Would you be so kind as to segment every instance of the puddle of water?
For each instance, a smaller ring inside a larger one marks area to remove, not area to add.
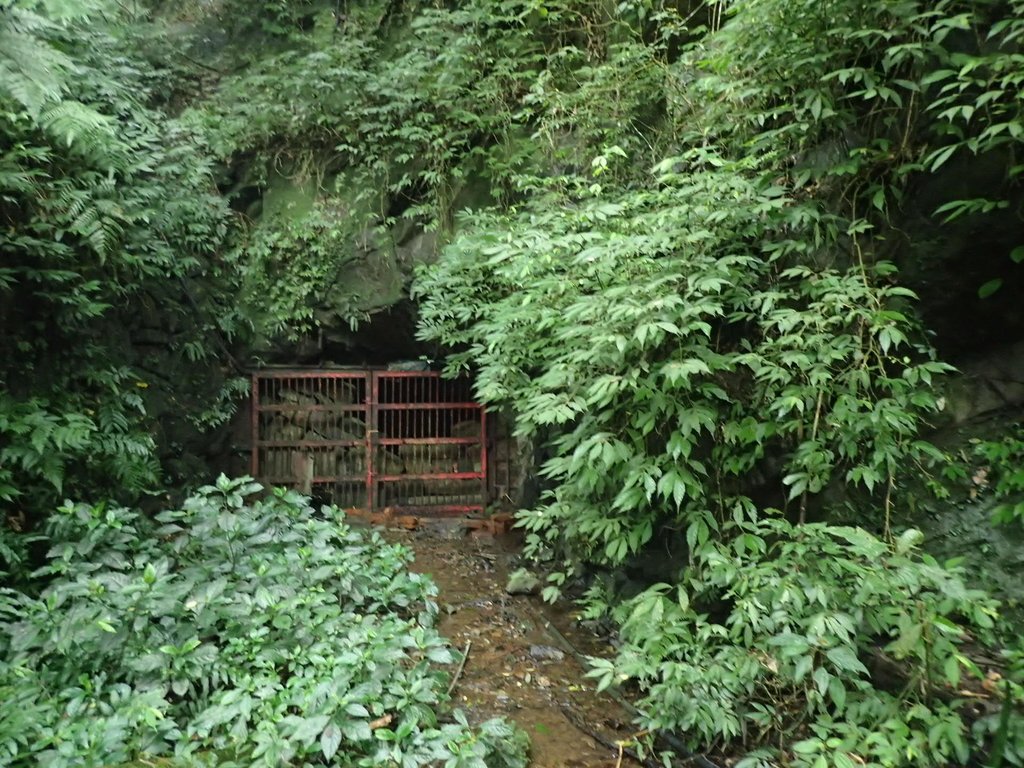
[[[639,765],[596,741],[571,722],[578,723],[612,743],[628,737],[633,727],[628,713],[607,695],[598,695],[576,659],[559,647],[559,641],[542,626],[547,617],[576,648],[592,654],[599,643],[591,636],[578,637],[564,609],[542,607],[538,597],[506,595],[505,587],[514,549],[508,541],[457,535],[453,538],[442,538],[429,529],[417,531],[390,531],[388,537],[409,546],[415,553],[414,571],[431,574],[438,586],[441,611],[440,630],[460,651],[470,644],[468,659],[453,692],[453,700],[475,722],[502,715],[518,724],[532,738],[531,765],[537,768],[610,768]]]

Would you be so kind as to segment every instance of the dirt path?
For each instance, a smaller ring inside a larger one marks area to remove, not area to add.
[[[599,651],[595,638],[573,629],[564,608],[557,610],[544,607],[538,597],[506,595],[505,588],[510,565],[516,554],[513,542],[465,535],[457,526],[448,525],[388,534],[415,550],[413,570],[431,574],[439,586],[440,630],[460,650],[470,643],[470,653],[453,693],[454,700],[475,722],[503,714],[527,732],[532,740],[531,765],[535,768],[613,768],[620,764],[618,752],[600,744],[571,721],[605,738],[608,743],[627,738],[632,728],[628,714],[611,698],[596,693],[577,660],[564,650],[558,637],[543,626],[549,620],[572,645],[586,654]],[[625,757],[620,766],[638,765]]]

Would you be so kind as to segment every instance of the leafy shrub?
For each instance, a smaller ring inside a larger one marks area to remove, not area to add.
[[[48,564],[37,574],[49,581],[38,596],[6,590],[0,599],[0,764],[109,765],[164,756],[185,764],[265,766],[322,764],[371,765],[524,766],[525,738],[500,720],[472,729],[461,716],[444,724],[437,717],[446,700],[446,676],[432,665],[451,663],[452,654],[434,629],[436,590],[428,578],[405,570],[411,554],[402,547],[350,530],[335,507],[315,512],[302,495],[278,489],[262,500],[246,503],[262,487],[250,481],[220,478],[215,486],[204,487],[179,509],[158,514],[155,524],[126,509],[68,503],[51,519]]]
[[[180,396],[205,377],[211,389],[223,375],[210,360],[203,368],[198,360],[224,345],[224,337],[241,330],[234,311],[222,301],[235,293],[217,258],[230,224],[226,202],[212,187],[212,167],[201,138],[149,104],[157,79],[154,69],[130,54],[133,36],[114,6],[90,0],[60,2],[6,1],[0,4],[0,327],[0,517],[19,516],[26,528],[34,527],[66,494],[87,498],[113,498],[129,504],[162,481],[152,404],[158,398],[181,404],[199,399]],[[189,364],[189,376],[160,377],[168,359]],[[145,368],[157,369],[161,385],[150,386]]]
[[[1012,642],[1008,643],[1003,655],[1007,663],[1005,677],[1001,680],[998,674],[989,677],[989,682],[1000,688],[1002,696],[1002,706],[998,711],[979,718],[973,726],[975,737],[992,739],[990,768],[1000,768],[1004,765],[1024,766],[1024,726],[1019,715],[1019,705],[1024,699],[1024,643],[1018,635]]]
[[[809,499],[837,480],[886,494],[882,524],[888,525],[892,487],[901,465],[927,457],[931,447],[915,438],[919,423],[938,407],[932,378],[947,369],[919,339],[912,318],[904,311],[913,293],[890,282],[895,269],[886,262],[842,268],[801,264],[790,234],[833,218],[816,206],[790,198],[767,179],[747,179],[744,167],[696,150],[662,163],[652,176],[652,189],[581,196],[560,206],[539,204],[518,215],[477,214],[439,263],[421,274],[422,334],[460,348],[449,358],[451,366],[478,366],[477,393],[484,401],[514,405],[520,434],[555,434],[543,472],[552,486],[545,504],[521,516],[531,553],[552,552],[585,562],[617,566],[641,551],[665,525],[683,529],[691,546],[705,543],[734,515],[757,516],[756,496],[791,500],[796,514],[803,517]]]
[[[911,555],[913,534],[897,534],[910,474],[942,457],[920,434],[941,403],[934,383],[950,367],[939,361],[893,262],[914,259],[899,222],[917,215],[940,228],[956,215],[1004,208],[1019,191],[1020,100],[1019,3],[866,3],[844,0],[824,14],[815,0],[739,0],[695,5],[685,21],[657,3],[633,25],[640,3],[622,3],[608,21],[611,31],[571,82],[544,74],[529,94],[532,120],[566,161],[515,208],[468,213],[441,259],[420,272],[421,337],[451,348],[450,369],[475,369],[480,399],[515,412],[517,432],[543,443],[545,494],[536,508],[520,514],[529,553],[556,563],[546,595],[553,598],[571,573],[641,562],[664,541],[679,560],[678,583],[657,588],[616,613],[627,645],[617,661],[597,667],[605,685],[622,676],[639,684],[647,726],[688,734],[694,747],[734,741],[768,749],[765,759],[807,765],[936,765],[963,760],[973,743],[951,688],[965,665],[959,622],[983,630],[991,621],[989,600],[964,589],[958,574]],[[911,211],[912,194],[949,160],[971,152],[1009,166],[992,198],[921,212]],[[831,518],[840,500],[882,537],[808,521]],[[618,101],[585,98],[603,83],[629,83],[647,94]],[[868,669],[878,655],[892,663],[893,690]],[[553,15],[587,4],[549,3]],[[581,54],[569,43],[552,60]]]
[[[244,274],[244,282],[240,287],[248,305],[254,309],[253,326],[259,326],[269,338],[282,337],[298,339],[315,327],[328,310],[354,330],[366,314],[358,309],[361,298],[355,290],[342,294],[338,287],[341,276],[358,260],[352,246],[359,221],[320,205],[316,205],[305,215],[265,215],[262,223],[241,239],[228,258],[236,262],[240,274]]]
[[[974,473],[971,491],[973,495],[987,488],[998,502],[992,512],[993,524],[1020,524],[1024,519],[1024,501],[1020,500],[1024,492],[1024,428],[1019,424],[1015,424],[999,440],[973,440],[974,459],[983,464],[978,468],[971,467]]]
[[[623,645],[616,660],[596,662],[590,675],[599,678],[599,688],[632,679],[644,689],[644,726],[687,734],[693,746],[739,741],[757,748],[785,733],[796,742],[782,751],[795,766],[939,766],[966,760],[972,740],[955,698],[966,668],[974,670],[962,647],[970,631],[987,635],[995,616],[994,604],[983,592],[965,588],[960,573],[912,552],[921,535],[911,529],[890,546],[861,529],[813,524],[795,527],[780,518],[737,524],[731,544],[710,543],[699,548],[680,585],[659,584],[614,610],[620,620]],[[757,765],[755,756],[742,764]]]

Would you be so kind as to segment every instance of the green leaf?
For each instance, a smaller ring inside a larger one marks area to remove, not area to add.
[[[320,735],[320,748],[325,760],[329,762],[333,759],[339,748],[342,740],[342,735],[340,730],[334,723],[328,723]]]
[[[919,530],[910,528],[900,534],[895,543],[895,549],[897,553],[903,555],[907,554],[920,545],[924,538],[923,533]]]
[[[1003,284],[1003,278],[996,278],[986,282],[980,286],[977,292],[978,297],[982,299],[988,298],[999,290]]]
[[[934,154],[931,159],[931,165],[929,170],[933,173],[946,163],[953,154],[959,147],[955,144],[946,147]]]
[[[369,723],[364,720],[353,720],[342,724],[341,728],[345,739],[355,742],[372,740],[372,732],[370,728]]]
[[[798,754],[808,755],[817,753],[821,751],[823,747],[823,743],[818,739],[811,738],[813,739],[807,739],[796,742],[792,745],[792,751]]]
[[[839,646],[826,651],[826,656],[839,671],[852,672],[859,674],[867,674],[867,670],[852,649],[846,646]]]
[[[370,713],[365,706],[359,703],[350,703],[345,708],[346,713],[352,717],[361,718],[370,718]]]
[[[885,188],[880,187],[873,193],[872,202],[873,206],[879,211],[884,210],[886,201]]]
[[[443,646],[436,646],[427,650],[427,658],[436,663],[443,664],[448,664],[452,663],[453,659],[451,651],[447,648]]]
[[[845,709],[847,697],[846,689],[841,679],[836,676],[832,676],[828,684],[828,690],[829,696],[835,706],[837,711],[841,713]]]
[[[944,661],[943,669],[946,680],[950,686],[955,687],[959,685],[961,677],[961,671],[959,661],[955,656],[951,656]]]
[[[304,744],[313,743],[319,736],[322,740],[322,734],[329,722],[329,717],[326,715],[320,715],[312,717],[301,718],[299,723],[294,732],[292,738],[300,743]]]

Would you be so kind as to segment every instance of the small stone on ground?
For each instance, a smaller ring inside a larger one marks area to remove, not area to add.
[[[529,654],[533,659],[540,660],[560,661],[564,659],[565,655],[563,651],[548,645],[530,645]]]
[[[506,592],[511,595],[527,595],[534,594],[537,590],[540,584],[539,580],[536,576],[525,569],[520,568],[510,574],[508,580],[506,588]]]

